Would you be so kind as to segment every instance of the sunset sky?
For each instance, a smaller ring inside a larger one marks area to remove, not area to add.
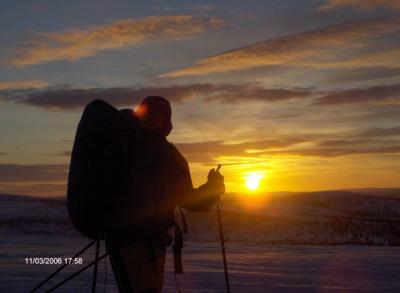
[[[221,162],[228,192],[249,191],[247,178],[258,178],[260,185],[256,191],[302,191],[370,187],[398,187],[400,176],[400,0],[283,0],[249,1],[70,1],[16,1],[0,1],[0,192],[49,196],[64,196],[70,153],[77,124],[84,106],[94,98],[105,99],[119,108],[133,107],[147,95],[163,95],[172,102],[174,130],[169,138],[182,152],[189,161],[195,185],[203,183],[210,168]]]

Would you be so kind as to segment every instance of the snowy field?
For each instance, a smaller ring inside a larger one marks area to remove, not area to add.
[[[400,292],[400,190],[386,191],[372,190],[373,196],[365,192],[361,193],[339,191],[323,192],[253,198],[247,202],[242,197],[225,196],[222,215],[227,246],[232,292]],[[25,257],[71,257],[90,241],[83,238],[72,228],[63,199],[44,199],[31,197],[0,194],[0,292],[27,292],[56,269],[59,265],[34,265],[25,263]],[[207,214],[186,213],[189,226],[183,258],[185,274],[178,277],[182,292],[224,292],[225,287],[221,253],[218,241],[218,231],[215,210]],[[54,292],[90,292],[92,273],[90,269]],[[103,292],[107,272],[106,292],[117,292],[111,268],[102,261],[99,268],[98,292]],[[48,289],[67,276],[92,261],[94,248],[83,256],[83,265],[71,265],[44,289]],[[177,292],[170,254],[166,266],[164,292]]]
[[[400,292],[400,247],[366,246],[315,246],[285,245],[261,245],[230,242],[227,246],[232,292]],[[53,265],[26,265],[24,259],[29,256],[70,257],[89,241],[79,237],[70,236],[66,237],[53,236],[15,235],[8,237],[2,237],[0,241],[0,292],[27,292],[59,266]],[[185,274],[178,276],[183,292],[224,292],[224,283],[222,261],[218,243],[193,243],[189,242],[184,249],[184,266]],[[92,271],[90,270],[69,282],[55,292],[90,292]],[[168,255],[164,292],[177,292],[171,264],[171,255]],[[106,292],[117,292],[116,287],[109,263],[108,262]],[[103,293],[105,272],[104,261],[99,266],[98,291]],[[75,265],[58,276],[57,281],[83,266]],[[90,262],[94,255],[90,252],[84,255],[84,264]],[[55,285],[56,281],[49,284]]]

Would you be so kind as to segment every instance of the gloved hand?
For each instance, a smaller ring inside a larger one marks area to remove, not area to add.
[[[215,203],[219,201],[221,195],[225,193],[224,177],[220,173],[214,169],[211,169],[207,177],[207,182],[196,189],[197,198],[197,202],[194,206],[193,210],[197,211],[206,212],[210,211],[210,210]]]
[[[212,190],[213,195],[218,196],[220,196],[225,193],[224,177],[221,175],[219,171],[216,171],[214,168],[210,170],[208,175],[207,178],[208,178],[207,185],[209,185]]]

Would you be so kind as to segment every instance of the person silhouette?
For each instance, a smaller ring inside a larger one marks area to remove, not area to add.
[[[170,228],[175,227],[174,261],[177,274],[182,271],[179,252],[182,246],[179,242],[181,229],[175,220],[175,213],[176,209],[184,208],[193,212],[208,212],[225,191],[224,178],[217,170],[211,169],[208,175],[206,183],[197,188],[193,187],[188,163],[184,157],[173,144],[168,141],[167,137],[173,129],[171,120],[172,112],[170,103],[166,98],[158,96],[148,96],[136,108],[134,113],[140,124],[140,134],[136,144],[134,170],[128,174],[128,180],[132,186],[133,195],[126,198],[120,209],[116,209],[116,213],[125,213],[128,217],[132,217],[129,211],[129,207],[136,204],[135,199],[139,197],[147,199],[141,214],[135,217],[141,220],[142,227],[141,232],[126,229],[120,233],[124,237],[106,239],[106,245],[113,271],[117,281],[120,292],[161,292],[163,285],[163,276],[165,263],[166,247],[172,243]],[[156,223],[165,223],[162,229]]]

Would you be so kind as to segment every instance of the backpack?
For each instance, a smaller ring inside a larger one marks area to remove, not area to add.
[[[116,214],[114,204],[124,193],[124,184],[126,180],[127,168],[131,167],[127,162],[132,162],[128,158],[134,150],[135,143],[139,130],[139,123],[132,110],[128,109],[119,111],[105,101],[99,100],[94,100],[85,107],[77,129],[70,162],[67,192],[67,206],[70,218],[75,229],[85,236],[94,239],[104,239],[106,230],[118,225],[120,228],[123,223],[114,220],[112,216]]]

